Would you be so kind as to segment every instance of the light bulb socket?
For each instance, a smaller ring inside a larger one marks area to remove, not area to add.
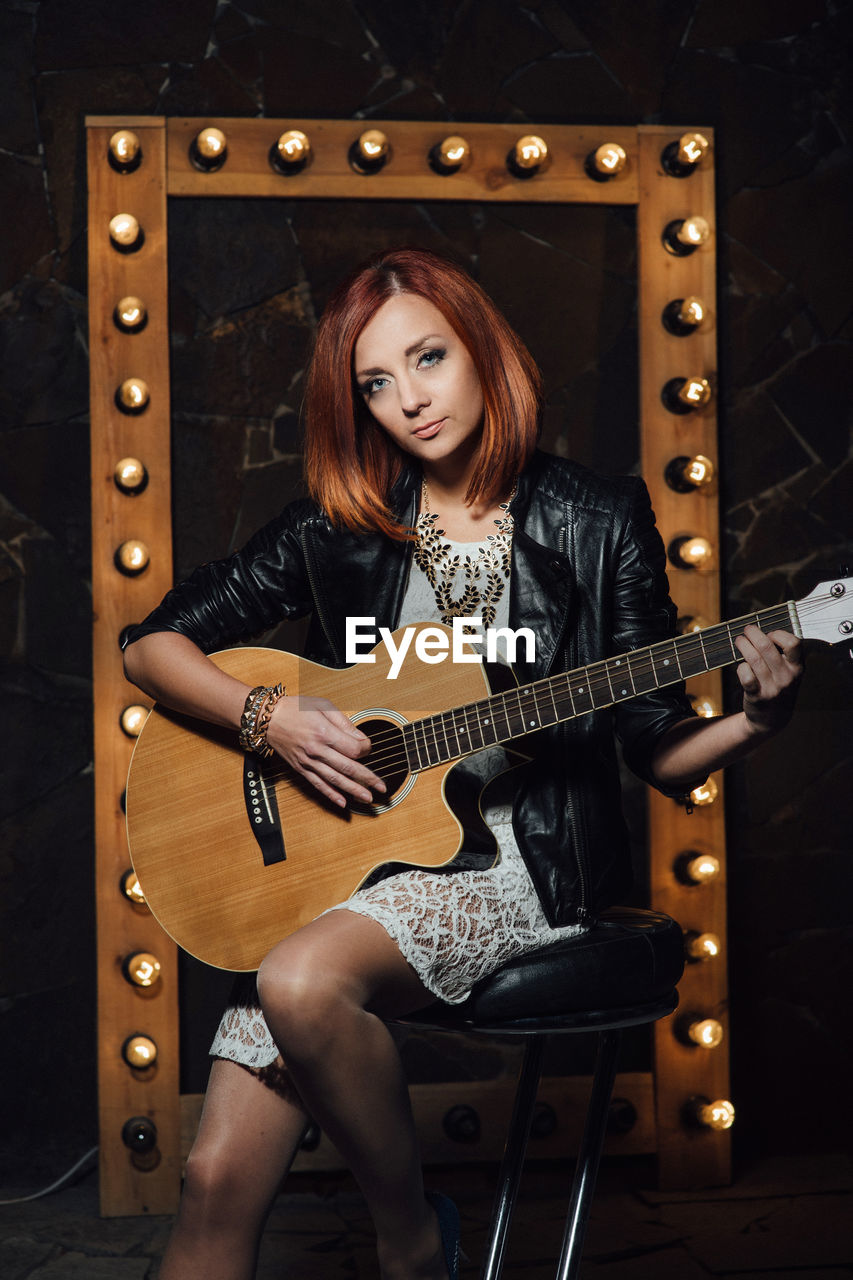
[[[156,1125],[149,1117],[136,1116],[128,1119],[123,1126],[121,1133],[122,1141],[127,1148],[136,1154],[145,1154],[156,1148],[158,1137]]]
[[[667,485],[677,493],[687,494],[706,488],[712,483],[714,476],[713,464],[703,455],[680,455],[670,460],[665,469],[664,475]]]
[[[119,718],[119,723],[122,730],[128,737],[134,738],[138,737],[148,716],[148,708],[140,704],[132,704],[123,708]]]
[[[675,1020],[674,1029],[677,1039],[684,1045],[692,1049],[702,1049],[709,1051],[719,1046],[724,1038],[724,1029],[719,1021],[694,1010],[685,1013]]]
[[[113,321],[117,328],[124,333],[131,334],[139,333],[146,327],[148,319],[147,309],[140,299],[132,296],[121,298],[113,311]]]
[[[113,476],[116,487],[124,494],[128,496],[138,496],[146,489],[149,479],[147,468],[138,458],[128,456],[119,460],[115,466]]]
[[[114,556],[115,567],[124,575],[128,577],[136,577],[143,573],[150,565],[150,551],[145,543],[137,539],[128,539],[119,545]]]
[[[116,390],[114,398],[116,406],[122,413],[133,416],[143,413],[148,408],[150,401],[150,393],[148,385],[142,378],[131,377],[124,380]]]
[[[161,965],[156,956],[147,952],[134,952],[124,957],[122,964],[122,973],[129,985],[142,990],[152,990],[161,980]]]
[[[609,1104],[607,1116],[606,1133],[616,1135],[624,1135],[631,1131],[636,1125],[638,1118],[636,1106],[629,1099],[614,1097]]]
[[[149,1073],[156,1063],[158,1055],[158,1050],[155,1040],[143,1033],[138,1032],[126,1038],[121,1049],[122,1056],[127,1065],[133,1070]]]
[[[110,220],[109,229],[110,242],[114,250],[121,254],[128,255],[136,253],[143,247],[145,240],[145,234],[144,229],[133,215],[125,214],[118,214]]]
[[[442,1120],[442,1127],[446,1136],[454,1142],[462,1144],[472,1144],[477,1142],[481,1135],[481,1121],[478,1113],[472,1106],[465,1104],[457,1104],[449,1109],[445,1114]]]
[[[718,957],[721,951],[721,945],[719,937],[715,934],[708,932],[700,932],[696,930],[686,930],[684,936],[685,961],[689,964],[705,963]]]
[[[679,140],[674,140],[665,147],[661,155],[661,161],[664,171],[668,176],[683,179],[691,176],[697,168],[700,161],[690,162],[679,159],[680,145]]]
[[[705,1096],[695,1095],[686,1100],[681,1109],[681,1118],[685,1126],[692,1129],[706,1131],[723,1132],[731,1128],[735,1121],[736,1114],[733,1104],[727,1099],[712,1101]]]
[[[708,237],[708,231],[703,219],[697,217],[693,219],[675,219],[669,222],[664,229],[661,237],[664,248],[673,255],[679,257],[686,257],[692,254],[705,243]],[[684,225],[692,221],[705,225],[706,229],[700,239],[685,241],[681,236]]]
[[[667,548],[667,555],[670,562],[675,568],[688,570],[694,572],[710,568],[713,558],[713,549],[707,539],[699,535],[689,534],[679,536],[671,540]],[[690,554],[687,548],[691,547],[695,548],[696,552],[701,554]]]

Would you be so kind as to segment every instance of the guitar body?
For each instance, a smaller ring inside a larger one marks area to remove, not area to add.
[[[127,788],[127,829],[133,865],[151,911],[168,934],[192,955],[215,967],[252,971],[277,942],[352,894],[375,868],[390,861],[432,867],[450,863],[461,844],[462,825],[444,800],[445,781],[453,762],[410,773],[404,767],[388,804],[334,807],[277,757],[262,763],[236,746],[236,733],[157,707],[149,715],[134,750]],[[391,662],[384,647],[375,648],[375,661],[336,671],[277,650],[258,648],[230,649],[211,656],[216,665],[250,685],[283,683],[288,693],[328,698],[376,741],[405,723],[485,697],[489,692],[482,664],[444,661],[439,669],[415,659],[404,665],[396,681],[387,678]]]

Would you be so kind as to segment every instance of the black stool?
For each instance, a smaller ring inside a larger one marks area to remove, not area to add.
[[[576,1280],[604,1138],[620,1042],[624,1028],[650,1023],[670,1013],[679,1002],[675,986],[684,968],[683,932],[674,920],[659,912],[630,908],[611,908],[585,933],[520,957],[476,985],[467,1001],[454,1006],[438,1003],[400,1022],[425,1028],[522,1037],[525,1051],[493,1209],[489,1245],[480,1280],[498,1280],[502,1273],[508,1232],[518,1189],[534,1109],[544,1050],[550,1035],[596,1031],[599,1035],[598,1051],[585,1127],[577,1161],[556,1280]]]

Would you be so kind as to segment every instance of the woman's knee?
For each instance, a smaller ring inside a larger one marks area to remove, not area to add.
[[[321,1050],[347,1010],[361,1008],[355,984],[328,962],[328,956],[318,957],[305,948],[281,944],[264,959],[258,973],[258,991],[261,1004],[286,1061],[289,1054]]]
[[[232,1219],[238,1226],[246,1219],[248,1207],[245,1202],[247,1187],[246,1180],[232,1166],[227,1152],[218,1150],[215,1146],[209,1145],[201,1148],[197,1146],[191,1151],[186,1163],[180,1213],[184,1219],[191,1218],[198,1226],[224,1228]]]

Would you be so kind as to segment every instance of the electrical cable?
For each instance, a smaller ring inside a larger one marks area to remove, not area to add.
[[[80,1168],[98,1152],[99,1146],[95,1146],[88,1151],[62,1176],[44,1189],[25,1196],[0,1200],[0,1206],[17,1204],[37,1199],[47,1195],[63,1186]]]

